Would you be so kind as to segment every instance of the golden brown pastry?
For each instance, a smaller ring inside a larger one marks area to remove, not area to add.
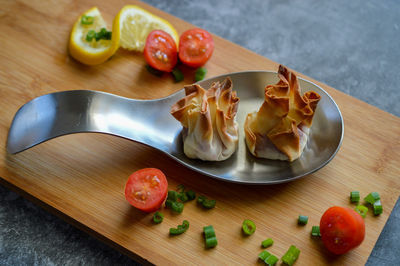
[[[247,147],[254,156],[262,158],[293,161],[300,157],[307,142],[315,110],[320,99],[320,95],[313,91],[309,91],[301,95],[301,90],[296,75],[280,64],[278,72],[279,82],[274,85],[268,85],[265,89],[265,99],[258,112],[248,114],[244,126]]]
[[[181,122],[183,129],[182,133],[185,155],[191,158],[196,158],[207,161],[220,161],[228,158],[236,151],[238,140],[238,126],[235,118],[237,111],[239,100],[236,96],[236,92],[232,90],[232,82],[229,77],[221,83],[219,82],[213,83],[210,89],[206,90],[197,84],[185,86],[185,92],[186,96],[180,100],[171,107],[171,113],[177,120]]]

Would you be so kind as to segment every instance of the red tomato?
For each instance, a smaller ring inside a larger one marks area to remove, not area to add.
[[[359,213],[349,208],[335,206],[328,209],[321,218],[320,225],[320,231],[322,240],[326,248],[334,254],[343,254],[360,245],[364,239],[365,233],[365,224],[363,219]]]
[[[180,36],[179,47],[179,58],[181,62],[191,67],[199,67],[203,65],[208,61],[212,54],[214,49],[214,43],[212,37],[210,33],[202,29],[195,28],[186,31]]]
[[[147,38],[144,50],[144,54],[146,62],[152,67],[158,70],[167,72],[171,72],[177,63],[177,47],[175,42],[171,35],[161,30],[154,30],[150,32]]]
[[[155,211],[160,208],[167,195],[168,185],[167,179],[163,173],[159,169],[153,168],[146,168],[139,170],[130,175],[125,187],[125,197],[128,202],[133,206],[143,211],[147,212],[151,212]]]

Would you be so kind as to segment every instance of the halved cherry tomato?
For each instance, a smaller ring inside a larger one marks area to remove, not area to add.
[[[166,178],[164,174],[159,169],[153,168],[145,168],[135,172],[131,174],[126,184],[125,189],[125,196],[127,201],[133,206],[143,211],[148,212],[152,212],[160,208],[167,195],[168,187],[168,183]]]
[[[150,32],[147,38],[144,50],[144,54],[146,62],[152,67],[158,70],[167,72],[171,72],[177,63],[177,47],[175,42],[171,35],[161,30],[154,30]]]
[[[202,29],[195,28],[186,31],[180,36],[179,45],[179,58],[181,62],[191,67],[199,67],[203,65],[208,61],[212,54],[214,49],[214,43],[212,37],[210,33]]]
[[[365,224],[363,219],[360,214],[350,208],[334,206],[328,209],[321,218],[320,223],[320,231],[322,240],[326,248],[334,254],[341,254],[345,253],[361,244],[365,235]]]

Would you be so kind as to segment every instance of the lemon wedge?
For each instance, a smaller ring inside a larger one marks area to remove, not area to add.
[[[113,28],[120,28],[120,46],[125,49],[130,50],[142,52],[144,48],[148,34],[153,30],[162,30],[170,34],[175,41],[178,47],[179,37],[174,27],[167,21],[137,6],[133,5],[127,5],[122,8],[117,15],[114,21]]]
[[[96,65],[104,62],[114,54],[119,47],[120,35],[120,31],[118,27],[118,23],[113,23],[112,35],[111,40],[101,39],[97,41],[94,38],[90,41],[87,40],[87,33],[92,30],[99,33],[102,28],[106,28],[106,24],[97,7],[93,7],[82,14],[75,23],[71,32],[69,43],[69,51],[72,57],[81,62],[88,65]],[[84,20],[89,17],[90,20]]]

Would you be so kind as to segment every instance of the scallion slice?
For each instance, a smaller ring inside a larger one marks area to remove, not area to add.
[[[205,199],[202,203],[202,206],[207,209],[211,209],[215,207],[216,203],[216,200],[212,199],[207,199],[209,198]]]
[[[96,34],[97,33],[93,30],[89,30],[86,36],[86,41],[90,42],[95,38]]]
[[[179,82],[183,80],[184,80],[184,76],[181,70],[177,68],[175,68],[172,70],[172,74],[175,80],[175,82]]]
[[[284,254],[282,258],[281,258],[283,262],[290,266],[293,265],[298,258],[300,253],[300,250],[296,247],[293,245],[291,245],[287,252]]]
[[[184,192],[185,190],[185,186],[183,184],[179,184],[177,187],[177,192]]]
[[[354,191],[350,192],[350,201],[354,203],[358,203],[360,199],[360,192],[358,191]]]
[[[178,213],[182,213],[184,206],[184,204],[180,202],[174,201],[173,203],[172,201],[171,208],[173,211]]]
[[[263,240],[261,244],[263,248],[266,248],[272,246],[274,242],[271,238],[267,238],[269,239],[265,239],[264,242]]]
[[[197,203],[202,204],[203,202],[206,198],[205,196],[201,195],[197,198]]]
[[[245,219],[242,224],[242,230],[245,235],[252,235],[255,231],[256,230],[256,226],[254,222],[248,219]]]
[[[167,200],[177,201],[178,197],[179,197],[179,193],[176,191],[170,190],[169,192],[168,190]]]
[[[358,205],[355,209],[355,211],[359,213],[363,218],[365,218],[368,211],[368,208],[366,206],[362,205]]]
[[[157,211],[157,212],[154,213],[153,218],[153,222],[157,224],[161,223],[163,221],[164,215],[161,213]]]
[[[371,192],[371,193],[367,195],[364,199],[366,202],[371,204],[372,206],[376,201],[380,200],[380,196],[378,192]]]
[[[197,203],[201,205],[205,208],[207,209],[211,209],[215,207],[216,205],[216,200],[212,199],[208,199],[207,197],[200,195],[197,199]]]
[[[169,230],[169,234],[172,235],[178,235],[183,233],[186,232],[189,227],[189,222],[186,220],[184,220],[182,224],[183,225],[178,225],[177,228],[170,228]]]
[[[165,207],[168,208],[172,208],[172,205],[173,201],[169,199],[168,198],[165,202]]]
[[[218,243],[217,238],[215,237],[209,237],[211,238],[206,238],[205,240],[205,244],[206,248],[211,248],[215,247]]]
[[[196,197],[196,193],[192,190],[187,191],[185,192],[187,197],[188,197],[189,202],[190,200],[194,200]]]
[[[106,40],[111,40],[112,38],[112,32],[110,31],[105,31],[103,35],[103,39]]]
[[[311,235],[315,237],[319,237],[321,236],[320,231],[320,226],[312,226]]]
[[[207,71],[205,68],[201,67],[197,69],[195,73],[195,81],[197,82],[204,79],[206,75]]]
[[[377,200],[373,205],[373,207],[374,215],[378,215],[382,214],[383,210],[383,208],[380,200]]]
[[[207,238],[213,237],[215,236],[215,232],[213,226],[210,225],[210,226],[203,227],[203,229],[204,237]]]
[[[218,243],[215,233],[215,231],[212,225],[207,226],[203,227],[203,233],[205,240],[205,247],[207,248],[211,248],[215,247]]]
[[[150,66],[151,65],[146,65],[146,67],[147,71],[153,75],[158,76],[158,77],[162,76],[164,72],[156,69]]]
[[[94,20],[94,17],[92,16],[83,15],[81,19],[81,24],[85,25],[89,25],[93,24]]]
[[[271,266],[275,265],[278,261],[279,259],[275,256],[269,253],[269,252],[265,250],[260,253],[259,252],[258,258],[263,261],[266,265]]]
[[[86,36],[86,41],[91,42],[94,38],[96,41],[103,40],[111,40],[112,34],[112,32],[107,30],[106,28],[102,28],[99,32],[97,32],[93,30],[89,30]]]
[[[181,202],[183,202],[183,203],[188,201],[189,200],[187,194],[184,192],[179,193],[179,196],[178,196]]]
[[[299,215],[298,220],[298,224],[301,225],[306,225],[308,222],[308,216]]]
[[[269,266],[273,266],[277,264],[275,263],[277,263],[279,259],[275,256],[271,254],[269,255],[271,256],[269,256],[264,260],[265,264]]]
[[[261,254],[260,252],[258,256],[260,260],[261,259],[263,261],[266,259],[268,259],[266,258],[272,255],[267,251],[265,250],[261,252]]]

